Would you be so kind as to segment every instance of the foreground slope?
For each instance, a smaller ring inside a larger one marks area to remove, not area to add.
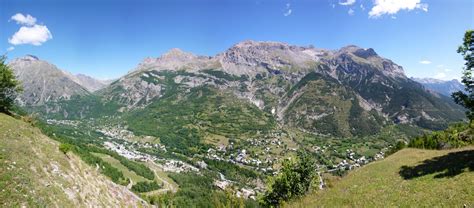
[[[32,127],[28,124],[0,113],[0,207],[34,206],[43,207],[99,207],[140,206],[142,201],[125,187],[115,184],[86,164],[73,154],[66,155],[58,150],[58,143],[42,134],[38,129]]]
[[[404,149],[381,161],[373,163],[349,173],[349,175],[334,183],[334,187],[314,193],[288,207],[388,207],[398,206],[403,207],[415,206],[420,207],[461,207],[465,205],[469,207],[474,205],[474,146],[453,150],[434,150]]]

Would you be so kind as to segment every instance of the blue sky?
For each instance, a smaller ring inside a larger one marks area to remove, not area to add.
[[[373,48],[381,55],[390,59],[403,66],[408,76],[423,77],[434,77],[444,79],[460,78],[463,61],[456,49],[461,42],[465,30],[474,28],[474,1],[470,0],[215,0],[68,0],[0,0],[0,53],[8,53],[9,59],[31,54],[35,55],[73,73],[82,73],[103,79],[120,77],[132,69],[146,57],[156,57],[172,48],[177,48],[203,55],[214,55],[243,40],[278,41],[299,45],[313,45],[319,48],[336,49],[351,44]]]

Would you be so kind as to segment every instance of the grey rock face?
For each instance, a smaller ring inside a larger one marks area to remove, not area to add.
[[[185,83],[181,83],[191,88],[205,84],[214,85],[222,89],[233,89],[239,86],[246,86],[234,91],[236,96],[247,99],[261,109],[266,108],[278,108],[278,102],[269,107],[256,93],[268,89],[269,95],[278,97],[284,94],[288,89],[264,81],[277,76],[289,85],[294,85],[310,72],[316,72],[328,75],[348,85],[354,82],[359,82],[370,75],[369,82],[380,82],[392,88],[386,79],[407,79],[402,68],[391,61],[381,57],[372,49],[365,49],[355,46],[348,46],[335,51],[308,47],[293,46],[285,43],[271,42],[244,41],[213,57],[199,56],[177,49],[173,49],[158,58],[147,58],[133,70],[111,86],[108,91],[112,92],[112,88],[121,88],[126,90],[120,95],[103,95],[110,98],[121,100],[130,107],[136,106],[139,100],[145,99],[150,100],[161,95],[160,90],[166,87],[159,83],[137,84],[142,82],[142,79],[154,79],[154,72],[165,71],[183,71],[201,75],[187,78]],[[217,78],[202,71],[212,69],[236,77],[249,77],[245,80],[220,82],[216,84],[213,79]],[[369,98],[367,102],[373,102]],[[142,105],[146,103],[140,101]]]
[[[174,70],[172,71],[183,70],[195,71],[197,70],[206,68],[215,67],[217,63],[209,57],[205,56],[197,56],[193,54],[175,48],[157,58],[145,58],[128,76],[132,76],[136,73],[152,69],[157,70]]]
[[[14,71],[18,79],[21,83],[23,87],[23,91],[18,100],[19,103],[25,105],[40,105],[50,101],[56,101],[70,98],[75,95],[86,95],[90,93],[82,86],[74,81],[71,76],[57,68],[56,66],[45,61],[40,60],[34,56],[29,55],[24,57],[15,59],[8,64]]]
[[[312,48],[292,46],[285,43],[273,42],[244,41],[235,45],[229,49],[215,57],[221,64],[224,71],[230,74],[254,76],[259,73],[279,73],[276,71],[287,70],[294,70],[313,67],[315,62],[319,60],[320,56],[324,55],[324,51]]]

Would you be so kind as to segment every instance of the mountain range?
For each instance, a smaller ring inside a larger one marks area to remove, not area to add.
[[[68,100],[75,95],[86,97],[92,94],[104,103],[113,104],[118,112],[132,112],[136,110],[145,110],[168,100],[174,103],[184,103],[196,98],[189,96],[197,93],[202,96],[204,89],[221,97],[229,96],[244,102],[248,108],[254,108],[265,117],[264,122],[274,120],[281,124],[317,134],[341,136],[350,136],[377,133],[382,126],[391,123],[401,123],[412,124],[425,128],[442,128],[449,122],[463,119],[462,109],[446,98],[424,89],[422,85],[406,77],[402,67],[388,59],[381,57],[372,49],[365,49],[352,45],[336,50],[328,50],[290,45],[285,43],[244,41],[213,57],[195,55],[178,49],[173,49],[157,58],[146,58],[132,71],[107,86],[102,82],[82,76],[74,76],[58,69],[53,65],[32,56],[16,59],[10,63],[24,85],[25,91],[20,99],[26,104],[38,105],[51,101]],[[56,106],[55,113],[63,110],[62,114],[74,115],[75,112],[65,112],[64,106]],[[94,107],[80,111],[83,115],[92,112]]]
[[[442,80],[431,78],[411,78],[414,80],[420,83],[426,88],[430,90],[446,96],[450,97],[453,92],[461,91],[465,91],[464,87],[465,88],[463,84],[458,81],[457,79],[449,80]]]

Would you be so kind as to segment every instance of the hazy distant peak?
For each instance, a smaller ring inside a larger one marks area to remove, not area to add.
[[[74,75],[74,81],[87,89],[88,91],[93,92],[98,90],[104,87],[108,84],[106,81],[99,80],[87,75],[81,74],[76,74],[78,75]]]
[[[432,84],[437,83],[452,82],[450,81],[456,82],[460,82],[456,79],[450,80],[444,80],[427,77],[425,78],[419,78],[413,77],[410,79],[412,79],[420,83],[425,84]]]
[[[432,91],[434,91],[444,95],[449,96],[454,92],[460,91],[464,91],[464,85],[461,84],[457,79],[449,80],[441,80],[433,78],[416,78],[412,77],[411,79],[422,84],[426,88]]]

